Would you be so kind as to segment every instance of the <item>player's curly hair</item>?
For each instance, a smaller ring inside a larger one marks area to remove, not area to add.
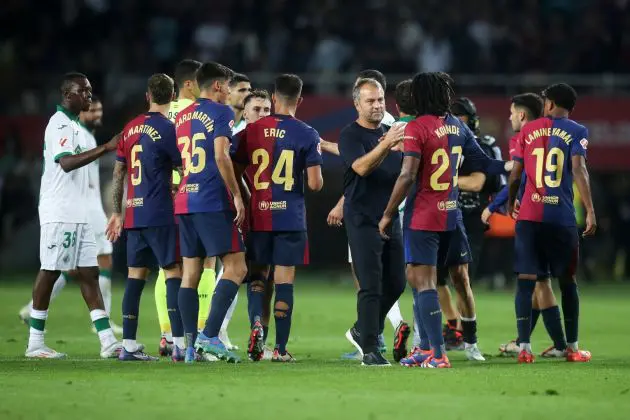
[[[412,100],[418,116],[423,115],[428,115],[443,116],[449,111],[452,99],[454,96],[454,91],[452,87],[452,79],[448,74],[441,72],[426,72],[417,74],[413,77],[411,90]]]

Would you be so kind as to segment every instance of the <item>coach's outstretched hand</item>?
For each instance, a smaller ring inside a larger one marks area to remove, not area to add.
[[[105,149],[110,152],[116,150],[119,142],[122,137],[122,132],[119,132],[111,138],[108,142],[104,144]]]
[[[106,236],[110,242],[114,242],[121,237],[123,223],[122,220],[122,215],[119,213],[113,213],[108,222],[106,229]]]
[[[392,221],[391,217],[384,214],[379,222],[378,226],[379,232],[382,238],[388,240],[390,239],[388,232],[390,229]]]
[[[245,216],[245,208],[244,203],[242,198],[239,194],[238,196],[234,196],[234,204],[236,212],[236,216],[234,220],[235,224],[240,228],[242,226]]]
[[[393,127],[387,132],[383,141],[387,142],[390,149],[393,149],[401,143],[403,142],[404,138],[404,132],[405,128],[402,124],[397,126]]]

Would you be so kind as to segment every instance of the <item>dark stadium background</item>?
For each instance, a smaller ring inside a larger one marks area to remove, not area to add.
[[[212,1],[186,0],[67,0],[61,1],[3,0],[0,9],[0,271],[37,270],[38,234],[37,206],[44,127],[57,102],[59,77],[68,70],[85,72],[105,107],[104,127],[96,134],[101,143],[123,126],[124,122],[144,109],[144,90],[147,77],[154,72],[172,73],[175,63],[183,58],[218,61],[250,76],[255,87],[269,88],[275,74],[292,71],[304,77],[306,98],[297,115],[315,127],[326,140],[336,141],[338,131],[355,117],[348,89],[358,70],[375,67],[387,74],[390,94],[394,84],[420,70],[443,70],[454,74],[457,93],[470,96],[478,105],[483,133],[494,134],[505,151],[509,136],[509,97],[516,93],[539,89],[552,82],[565,81],[575,86],[580,96],[574,116],[590,129],[589,159],[595,204],[600,226],[598,236],[584,244],[583,275],[587,279],[630,279],[630,96],[630,2],[623,0],[443,0],[411,1],[359,0],[252,0]],[[347,270],[345,231],[326,227],[324,219],[342,191],[342,172],[338,158],[325,157],[325,188],[319,195],[308,195],[308,213],[313,270],[325,269],[333,277]],[[483,259],[481,278],[510,278],[509,239],[493,240]],[[102,160],[101,180],[107,206],[112,156]],[[393,98],[388,98],[388,108],[395,114]]]

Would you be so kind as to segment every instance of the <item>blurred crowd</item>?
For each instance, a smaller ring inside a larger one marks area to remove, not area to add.
[[[419,70],[442,70],[459,74],[489,74],[556,73],[565,74],[630,73],[630,1],[623,0],[265,0],[200,1],[196,0],[3,0],[0,18],[0,60],[3,76],[0,80],[0,112],[34,112],[49,101],[51,76],[74,68],[85,72],[110,103],[142,84],[147,75],[158,70],[171,72],[175,62],[184,57],[224,62],[241,72],[266,71],[270,72],[321,73],[353,72],[360,68],[378,68],[387,74],[398,73],[407,74]]]
[[[48,115],[58,101],[58,76],[71,69],[87,73],[97,93],[107,105],[106,113],[131,113],[130,97],[142,97],[147,76],[160,70],[171,74],[176,62],[185,57],[223,62],[239,72],[294,72],[300,74],[355,74],[359,69],[378,68],[387,75],[442,70],[458,75],[505,74],[630,74],[630,0],[248,0],[211,1],[187,0],[1,0],[0,29],[0,115]],[[0,254],[21,226],[36,219],[40,169],[39,157],[21,151],[19,136],[9,130],[0,137]],[[596,203],[603,227],[595,250],[590,250],[593,269],[600,264],[605,277],[630,277],[630,181],[625,174],[593,174]],[[322,92],[320,84],[306,86],[312,92]]]

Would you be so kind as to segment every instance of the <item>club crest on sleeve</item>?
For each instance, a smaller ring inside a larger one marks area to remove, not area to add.
[[[588,147],[588,140],[585,138],[584,138],[580,140],[580,144],[582,147],[582,148],[586,150]]]

